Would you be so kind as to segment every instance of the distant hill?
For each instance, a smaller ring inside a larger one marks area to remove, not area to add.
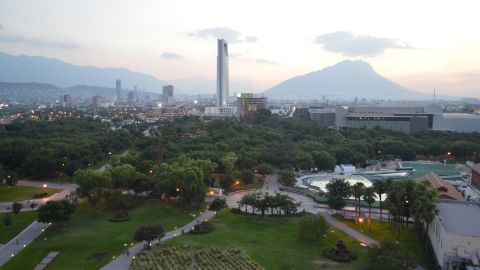
[[[0,82],[0,102],[18,102],[22,103],[27,102],[52,102],[60,99],[62,95],[68,95],[77,100],[88,100],[95,95],[99,95],[112,98],[116,96],[116,92],[115,88],[100,87],[96,86],[79,85],[66,88],[62,88],[49,84],[32,82],[24,83]],[[141,96],[148,95],[153,98],[157,98],[159,96],[151,92],[137,91],[136,93]],[[126,98],[128,90],[123,90],[121,93],[122,98]]]
[[[116,79],[122,79],[122,88],[127,88],[132,89],[135,84],[140,89],[158,93],[162,91],[162,86],[166,83],[152,76],[138,72],[134,72],[124,68],[100,68],[92,66],[79,66],[70,64],[56,59],[37,56],[24,56],[26,55],[14,56],[0,52],[0,81],[7,82],[34,82],[51,84],[63,88],[69,87],[75,85],[94,85],[102,87],[109,87],[114,88]]]
[[[330,99],[351,99],[355,97],[371,99],[385,99],[389,100],[396,99],[430,99],[431,95],[417,92],[409,90],[383,77],[374,71],[369,63],[362,61],[353,61],[347,60],[321,70],[292,78],[283,82],[264,92],[267,97],[275,98],[302,99],[319,99],[325,96]]]

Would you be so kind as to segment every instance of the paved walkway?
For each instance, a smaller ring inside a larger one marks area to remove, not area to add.
[[[133,246],[128,249],[128,254],[124,253],[118,256],[112,261],[108,264],[101,268],[101,270],[128,270],[131,264],[133,258],[144,249],[145,242],[140,242]],[[167,232],[163,238],[159,241],[157,240],[152,242],[152,245],[156,245],[174,237],[178,236],[182,234],[182,229],[186,234],[190,231],[197,222],[200,222],[208,220],[215,216],[216,213],[213,211],[206,211],[200,216],[188,224],[182,227],[172,231]]]
[[[7,243],[0,247],[0,267],[40,235],[49,225],[49,224],[34,221],[21,232]],[[35,202],[39,205],[45,204],[46,202],[51,201],[65,199],[67,195],[68,195],[77,188],[77,184],[48,183],[50,182],[20,180],[17,184],[19,185],[35,187],[43,187],[44,183],[49,187],[58,189],[62,189],[62,191],[54,194],[52,196],[45,198],[26,201],[19,202],[25,205],[22,211],[32,211],[30,204],[31,202]],[[13,202],[2,202],[0,205],[0,212],[11,212],[6,208],[11,207]]]
[[[48,224],[35,221],[32,223],[19,234],[8,242],[8,243],[0,247],[0,267],[4,264],[29,244],[43,232],[49,225]]]
[[[41,263],[36,266],[33,270],[41,270],[45,269],[48,265],[60,252],[56,251],[52,251],[54,252],[49,252],[47,256],[41,261]]]
[[[49,201],[65,199],[71,192],[76,190],[77,186],[76,184],[66,183],[53,183],[49,182],[39,181],[19,180],[17,185],[33,187],[42,188],[46,184],[50,188],[60,189],[63,191],[54,194],[49,197],[38,199],[20,201],[18,202],[23,204],[23,208],[22,211],[32,211],[30,204],[33,202],[37,203],[37,207]],[[13,202],[0,202],[0,212],[9,212]]]
[[[378,244],[378,242],[367,236],[353,229],[341,222],[331,216],[328,212],[331,209],[321,207],[316,203],[309,197],[302,195],[290,192],[284,191],[280,191],[279,185],[277,181],[277,176],[273,175],[266,176],[265,182],[263,187],[260,191],[270,193],[279,193],[288,195],[296,201],[301,202],[301,206],[298,207],[298,211],[305,211],[316,214],[321,214],[330,225],[356,239],[362,243],[368,246],[369,245]],[[229,208],[238,208],[238,202],[245,194],[257,191],[246,191],[242,192],[238,192],[231,194],[227,196],[227,204]],[[247,208],[250,209],[251,212],[251,208]]]

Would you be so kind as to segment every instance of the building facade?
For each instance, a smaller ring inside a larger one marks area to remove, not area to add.
[[[473,166],[471,170],[471,185],[477,189],[480,189],[480,164],[476,164],[478,165]]]
[[[217,42],[217,101],[217,106],[227,106],[229,91],[229,72],[228,49],[228,45],[226,41],[222,39],[218,39]]]
[[[121,92],[122,88],[121,81],[122,80],[118,79],[116,81],[116,96],[117,100],[120,100],[121,98]]]
[[[136,103],[136,96],[135,92],[132,91],[128,93],[128,97],[127,100],[128,104],[130,104],[131,105]]]
[[[310,118],[314,121],[318,123],[320,125],[326,127],[334,127],[335,125],[335,109],[330,108],[316,107],[310,107],[309,110]]]
[[[440,269],[444,270],[465,269],[460,266],[467,265],[474,267],[479,265],[480,235],[480,207],[477,203],[462,201],[445,201],[437,202],[438,213],[431,224],[429,225],[428,234],[434,253],[434,257]],[[478,268],[469,268],[473,270]]]
[[[163,86],[163,97],[162,95],[163,101],[163,105],[168,106],[173,106],[175,105],[174,98],[174,89],[173,85],[167,85]]]
[[[253,97],[253,94],[249,93],[241,93],[237,98],[237,112],[240,117],[253,117],[257,115],[261,111],[266,109],[267,102],[267,98],[265,97]]]

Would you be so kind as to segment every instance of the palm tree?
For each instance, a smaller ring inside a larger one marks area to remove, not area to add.
[[[379,199],[380,215],[380,220],[381,222],[383,217],[382,200],[382,196],[387,190],[387,186],[386,182],[382,181],[383,180],[378,180],[373,183],[373,186],[375,190],[375,191],[378,195]]]
[[[357,223],[360,211],[360,200],[363,193],[364,187],[365,187],[363,183],[359,182],[356,182],[352,187],[352,195],[354,196],[355,200],[355,223]]]
[[[376,196],[375,189],[372,187],[367,187],[369,188],[365,188],[363,192],[363,200],[368,203],[369,209],[369,218],[368,223],[369,227],[369,231],[371,231],[371,207],[372,205],[375,201]]]
[[[428,234],[430,224],[432,223],[435,217],[438,213],[438,210],[436,206],[437,195],[435,191],[427,189],[427,185],[423,184],[417,184],[415,192],[415,200],[413,206],[413,213],[415,220],[415,224],[418,230],[423,231],[423,235],[425,239],[425,251],[428,246],[428,236],[425,234]]]

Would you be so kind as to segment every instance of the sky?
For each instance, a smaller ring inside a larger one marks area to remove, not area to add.
[[[254,92],[260,92],[292,77],[321,69],[347,59],[361,59],[370,63],[377,72],[409,89],[431,93],[435,88],[438,94],[480,97],[480,53],[479,16],[480,2],[460,0],[384,1],[261,0],[224,1],[208,0],[41,0],[0,0],[0,53],[37,55],[61,59],[72,64],[105,67],[123,67],[153,75],[162,80],[202,78],[214,80],[216,75],[216,38],[225,38],[229,43],[230,80],[244,83]]]

